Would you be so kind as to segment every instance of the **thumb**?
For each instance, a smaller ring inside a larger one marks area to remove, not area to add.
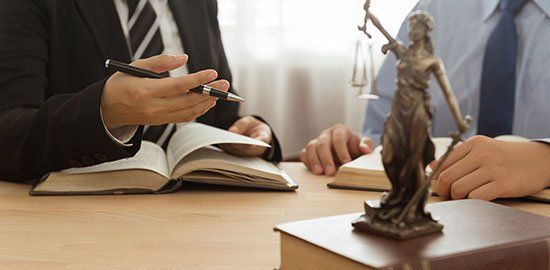
[[[360,142],[359,147],[360,151],[364,154],[367,154],[372,152],[374,148],[374,141],[371,139],[367,137],[362,137]]]
[[[159,73],[170,71],[180,67],[186,64],[188,60],[188,55],[184,54],[180,55],[159,55],[144,59],[141,59],[133,62],[132,65],[138,67],[150,70]]]

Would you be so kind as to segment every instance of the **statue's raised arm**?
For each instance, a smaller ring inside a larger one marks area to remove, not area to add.
[[[443,92],[443,95],[448,105],[458,129],[461,134],[465,132],[468,128],[469,116],[463,118],[459,105],[456,98],[454,94],[450,83],[447,76],[444,65],[442,60],[438,58],[434,65],[432,69],[437,80]]]
[[[366,0],[364,6],[365,14],[364,21],[362,26],[358,26],[358,30],[362,31],[368,38],[372,38],[372,36],[367,30],[367,24],[369,19],[375,27],[384,35],[388,41],[388,44],[386,44],[382,47],[382,51],[385,55],[390,50],[395,53],[397,58],[400,58],[405,48],[399,41],[392,37],[386,29],[382,25],[379,20],[375,15],[370,12],[370,0]]]

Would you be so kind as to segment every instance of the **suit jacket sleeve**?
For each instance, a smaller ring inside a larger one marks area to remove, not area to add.
[[[219,23],[217,18],[218,12],[217,0],[211,0],[207,3],[210,5],[209,9],[213,10],[213,16],[210,17],[212,27],[215,34],[217,45],[216,44],[217,52],[214,54],[219,56],[219,65],[218,69],[219,77],[228,80],[232,86],[232,75],[228,63],[222,41]],[[227,102],[219,101],[215,107],[214,111],[215,119],[215,126],[227,130],[236,121],[240,118],[238,111],[239,109],[239,104],[235,102]],[[261,157],[269,161],[278,162],[282,160],[282,151],[280,145],[276,136],[272,128],[272,135],[271,150]],[[267,122],[262,118],[258,116],[252,116],[259,120],[267,124]],[[230,92],[236,93],[236,92],[231,85]]]
[[[132,140],[134,147],[123,148],[110,139],[104,129],[99,111],[103,87],[105,79],[83,89],[69,89],[72,94],[48,95],[50,91],[48,81],[48,14],[42,1],[24,0],[13,1],[9,0],[0,0],[0,150],[0,179],[14,181],[34,180],[49,172],[72,167],[86,166],[130,156],[137,152],[141,134],[139,130]]]

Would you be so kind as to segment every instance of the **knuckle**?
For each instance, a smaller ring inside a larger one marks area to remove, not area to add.
[[[256,118],[254,118],[251,116],[246,116],[242,118],[242,123],[246,126],[247,126],[253,123],[255,119]]]
[[[321,133],[317,139],[319,139],[317,140],[321,142],[324,141],[330,141],[332,136],[328,133],[322,132],[324,133]]]
[[[476,144],[481,143],[487,140],[487,137],[480,135],[476,135],[474,136],[470,139],[471,143]]]
[[[329,147],[330,147],[330,145],[328,141],[326,140],[320,140],[317,144],[317,146],[316,144],[318,150],[323,150]]]
[[[450,183],[451,180],[450,173],[446,170],[440,173],[439,178],[440,183],[445,184],[443,185],[448,186],[452,183]]]
[[[314,140],[310,140],[306,146],[306,152],[312,151],[311,150],[312,148],[316,148],[317,142],[317,141],[315,138]]]
[[[464,186],[455,182],[451,187],[451,197],[454,199],[461,199],[465,197],[467,192]]]
[[[186,86],[185,81],[177,79],[175,81],[174,79],[173,87],[177,90],[183,93],[187,92],[189,90]]]
[[[332,137],[332,140],[333,144],[341,144],[346,143],[346,138],[342,136],[336,135]]]

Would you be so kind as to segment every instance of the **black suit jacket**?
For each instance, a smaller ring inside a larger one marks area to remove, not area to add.
[[[73,167],[86,166],[132,156],[140,149],[142,127],[131,140],[133,147],[125,148],[118,145],[105,133],[99,111],[103,86],[109,74],[104,67],[105,60],[109,58],[130,63],[130,56],[113,0],[0,0],[0,179],[14,181],[35,180],[48,172]],[[221,40],[217,16],[217,2],[213,0],[170,0],[170,7],[178,26],[183,46],[190,59],[187,65],[190,72],[211,68],[217,70],[220,77],[231,81],[231,75]],[[197,120],[200,122],[226,129],[238,119],[238,103],[218,102],[216,106]],[[274,138],[275,161],[280,160],[281,156],[278,144]]]

